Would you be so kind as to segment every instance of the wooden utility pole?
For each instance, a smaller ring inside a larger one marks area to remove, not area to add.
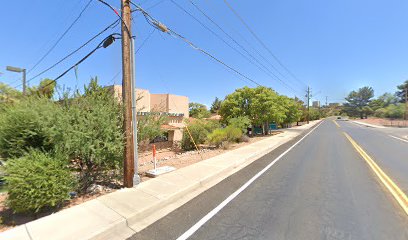
[[[133,187],[134,163],[134,143],[133,132],[132,109],[132,91],[135,91],[132,88],[132,78],[131,45],[131,15],[130,0],[121,0],[122,17],[123,21],[121,25],[122,41],[122,97],[124,109],[124,130],[125,138],[124,161],[124,186],[130,188],[128,187]]]
[[[405,120],[408,120],[408,85],[405,89]]]
[[[310,88],[308,85],[307,92],[307,124],[309,124],[310,108]]]

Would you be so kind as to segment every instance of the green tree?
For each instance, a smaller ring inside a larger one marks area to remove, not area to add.
[[[398,98],[400,103],[405,103],[406,101],[405,96],[405,92],[408,87],[408,81],[407,79],[404,83],[398,86],[397,85],[398,91],[397,90],[396,95]]]
[[[251,123],[250,119],[246,116],[240,116],[242,117],[233,118],[229,119],[228,124],[230,126],[232,126],[241,129],[243,133],[245,133],[247,132],[247,128],[251,125]]]
[[[254,89],[247,87],[243,88],[237,89],[232,93],[226,96],[224,100],[221,105],[219,113],[222,117],[222,119],[226,124],[231,118],[235,118],[245,116],[251,120],[251,124],[253,121],[253,117],[251,113],[251,106],[254,96]]]
[[[372,100],[368,105],[373,111],[376,111],[378,109],[387,107],[392,104],[396,104],[398,101],[398,99],[396,95],[389,93],[384,93],[384,94],[380,96],[376,99]]]
[[[348,102],[344,104],[344,109],[350,117],[351,116],[358,116],[361,118],[367,117],[368,114],[372,111],[368,106],[368,105],[371,101],[374,95],[374,90],[370,87],[365,86],[361,88],[356,91],[354,91],[350,92],[348,96],[344,99]]]
[[[189,113],[190,117],[197,118],[202,119],[200,118],[205,118],[210,116],[210,113],[205,105],[198,103],[193,102],[189,103]]]
[[[56,82],[54,80],[48,79],[47,78],[42,80],[41,81],[39,85],[39,86],[30,87],[28,91],[30,95],[35,95],[41,97],[45,97],[49,99],[51,99],[52,98],[55,91],[56,86]]]
[[[234,92],[226,96],[225,100],[223,101],[219,112],[222,117],[224,122],[228,122],[230,119],[245,116],[251,120],[251,124],[263,127],[265,135],[268,132],[269,123],[274,122],[280,125],[285,120],[287,111],[286,98],[277,94],[275,91],[270,88],[260,86],[256,88],[250,88],[246,87],[238,89]]]
[[[217,96],[211,105],[210,110],[211,113],[218,113],[218,111],[219,111],[221,107],[222,101],[218,99],[218,98]]]
[[[303,113],[302,111],[303,107],[302,103],[298,101],[296,101],[296,99],[287,98],[286,96],[287,107],[288,111],[286,113],[286,117],[284,121],[284,123],[289,124],[300,121]]]

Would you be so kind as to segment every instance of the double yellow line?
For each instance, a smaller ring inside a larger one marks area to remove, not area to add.
[[[344,131],[343,133],[353,146],[356,150],[363,158],[368,164],[380,180],[390,192],[408,216],[408,199],[404,192],[388,177],[385,173],[374,161],[351,137],[346,133]]]

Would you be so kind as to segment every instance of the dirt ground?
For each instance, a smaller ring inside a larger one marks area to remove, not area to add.
[[[237,143],[229,145],[229,149],[222,149],[206,148],[200,149],[200,155],[197,151],[177,152],[167,149],[157,150],[157,166],[172,166],[178,169],[215,156],[250,144],[281,133],[281,131],[274,131],[271,135],[265,136],[258,136],[250,138],[248,142]],[[0,232],[7,230],[15,226],[23,224],[48,215],[53,213],[82,203],[96,198],[99,196],[115,191],[115,189],[106,189],[97,194],[80,196],[68,201],[62,206],[60,208],[46,211],[35,215],[19,214],[15,214],[6,205],[7,193],[0,193]],[[153,168],[153,162],[152,151],[148,152],[144,152],[139,154],[139,174],[141,177],[142,182],[151,179],[145,175],[145,172]]]
[[[378,125],[382,126],[395,127],[408,127],[408,120],[394,120],[378,118],[368,118],[366,119],[356,119],[356,120],[370,124]]]
[[[279,131],[274,131],[271,135],[265,136],[260,136],[254,137],[249,139],[249,142],[243,142],[239,143],[231,144],[229,148],[225,150],[220,148],[218,149],[200,149],[200,154],[196,151],[191,151],[180,153],[174,152],[169,149],[165,149],[157,151],[156,155],[157,163],[158,167],[163,166],[171,166],[177,169],[190,165],[203,160],[208,159],[229,151],[242,147],[283,132]],[[141,175],[142,181],[146,181],[151,179],[145,175],[146,171],[153,169],[154,165],[152,152],[150,151],[142,154],[139,158],[140,165],[139,166],[139,174]]]

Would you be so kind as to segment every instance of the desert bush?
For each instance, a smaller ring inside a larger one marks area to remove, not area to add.
[[[227,126],[229,127],[224,128],[224,131],[226,131],[227,141],[232,142],[239,142],[240,139],[243,134],[242,130],[239,128],[231,126]]]
[[[216,129],[213,132],[207,135],[207,142],[218,147],[223,146],[221,145],[225,142],[231,142],[229,143],[235,142],[239,142],[243,134],[241,129],[236,127],[231,126],[227,126],[229,127]]]
[[[38,150],[30,150],[26,155],[20,158],[9,160],[6,166],[6,179],[9,189],[7,202],[9,207],[16,212],[37,212],[45,208],[57,206],[70,198],[69,193],[74,188],[74,179],[66,165],[66,163],[60,160],[54,159],[49,155]]]
[[[137,135],[139,144],[140,143],[147,143],[157,137],[162,136],[163,136],[164,132],[161,128],[161,125],[165,123],[167,120],[166,116],[161,115],[157,115],[151,114],[153,115],[146,115],[138,119],[137,124],[138,135]]]
[[[395,119],[403,118],[405,110],[405,105],[400,103],[395,105],[392,104],[387,107],[386,108],[386,117],[390,118]]]
[[[227,134],[225,130],[223,129],[215,129],[212,133],[208,134],[207,138],[207,142],[212,145],[215,145],[216,147],[220,147],[222,143],[223,142],[227,140]]]
[[[375,109],[374,116],[381,118],[387,117],[386,116],[387,114],[387,110],[384,108],[380,108],[376,110]]]
[[[50,151],[54,149],[54,144],[56,140],[63,132],[56,128],[57,123],[62,117],[62,110],[59,105],[46,98],[32,97],[28,97],[4,107],[0,115],[0,155],[6,158],[17,158],[23,156],[27,150],[32,148],[36,149],[40,149],[44,151]]]
[[[58,122],[58,129],[63,132],[62,140],[57,143],[56,150],[60,155],[66,156],[67,159],[73,160],[77,169],[80,173],[79,184],[79,190],[84,191],[89,185],[98,181],[110,181],[113,176],[120,177],[122,165],[124,145],[123,142],[123,127],[122,107],[120,104],[108,90],[99,86],[96,79],[92,79],[88,87],[85,87],[83,95],[78,93],[72,98],[65,99],[63,104],[66,117]],[[116,175],[111,172],[117,173]]]
[[[187,124],[188,129],[184,129],[181,144],[182,149],[185,150],[190,150],[195,149],[194,143],[193,142],[188,132],[189,131],[196,144],[201,144],[205,143],[207,139],[207,135],[215,129],[219,127],[219,123],[214,121],[197,120],[195,121]]]

